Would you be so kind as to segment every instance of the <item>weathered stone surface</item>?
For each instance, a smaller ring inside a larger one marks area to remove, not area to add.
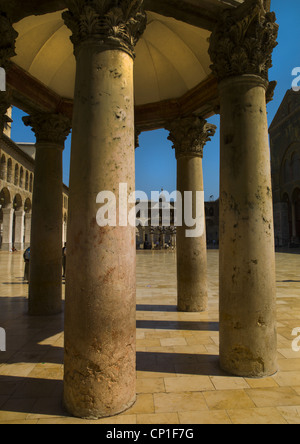
[[[208,123],[207,121],[199,116],[193,116],[185,118],[177,119],[170,123],[167,128],[170,132],[168,139],[173,142],[173,147],[175,150],[176,158],[191,156],[192,157],[199,157],[203,158],[203,150],[205,145],[214,135],[216,131],[216,126]]]
[[[196,215],[196,197],[203,199],[200,206],[203,213],[203,217],[202,222],[204,230],[196,237],[187,237],[187,230],[192,228],[185,225],[177,227],[177,275],[178,297],[178,308],[180,311],[193,312],[198,312],[205,311],[207,307],[207,260],[204,200],[203,173],[202,165],[203,151],[205,145],[214,135],[216,130],[216,126],[209,124],[203,119],[197,116],[192,116],[187,118],[177,119],[166,127],[170,132],[169,140],[173,142],[177,160],[177,190],[182,193],[183,201],[183,208],[185,208],[185,198],[184,194],[187,190],[192,192],[193,215],[194,219]],[[202,192],[202,194],[196,196],[196,192]]]
[[[221,112],[221,172],[220,195],[220,356],[222,368],[228,372],[239,376],[262,377],[273,374],[277,371],[276,356],[276,311],[275,266],[272,192],[265,93],[267,82],[256,76],[240,76],[222,82],[220,86]]]
[[[142,7],[143,1],[140,0],[133,2],[129,0],[110,1],[102,0],[66,0],[69,11],[63,13],[63,18],[67,26],[71,29],[72,33],[71,41],[73,42],[75,49],[75,54],[79,45],[92,39],[100,43],[99,47],[103,50],[112,49],[120,49],[127,52],[133,57],[134,55],[134,47],[146,28],[147,19]]]
[[[35,167],[35,175],[33,195],[30,270],[29,299],[29,315],[52,315],[60,312],[62,308],[62,209],[63,205],[62,198],[62,154],[64,146],[64,141],[71,128],[65,117],[46,113],[24,117],[25,125],[31,125],[37,137]]]
[[[218,24],[215,28],[210,39],[210,46],[209,53],[213,63],[211,69],[219,80],[232,76],[236,76],[246,74],[253,74],[268,79],[268,71],[272,66],[272,54],[273,50],[277,45],[276,41],[279,27],[276,23],[276,18],[275,13],[266,11],[263,0],[249,0],[235,9],[228,9],[222,14]]]
[[[112,37],[111,28],[106,26],[108,18],[117,17],[111,1],[105,4],[105,14],[100,16],[98,8],[104,2],[85,2],[92,7],[92,16],[98,22],[93,24],[90,38],[86,33],[86,27],[82,36],[77,33],[81,21],[75,8],[65,17],[75,33],[73,40],[76,48],[77,70],[74,107],[69,211],[68,248],[66,283],[65,350],[64,403],[69,412],[76,416],[87,418],[97,418],[115,415],[129,408],[136,400],[136,355],[135,351],[136,331],[136,299],[135,264],[136,258],[135,227],[119,225],[119,209],[117,205],[117,226],[99,226],[96,218],[99,207],[97,196],[101,191],[112,192],[119,203],[119,183],[127,184],[128,196],[135,188],[135,142],[133,76],[133,46],[141,31],[139,26],[133,40],[128,43],[128,26],[139,17],[142,24],[144,19],[138,12],[141,2],[135,3],[127,21],[123,9],[118,9],[122,22],[117,21],[117,38]],[[120,25],[124,32],[125,41],[119,39]],[[127,1],[117,3],[121,7],[129,6]],[[90,10],[83,7],[85,14]],[[76,16],[79,22],[73,23]]]
[[[18,34],[13,28],[11,20],[6,14],[0,11],[0,31],[1,35],[0,48],[0,67],[6,68],[10,58],[15,55],[15,42]]]
[[[6,91],[4,92],[0,92],[0,134],[2,135],[6,123],[8,123],[12,121],[10,117],[6,114],[12,102],[12,98],[11,91]]]
[[[45,142],[56,144],[62,147],[70,132],[71,126],[70,120],[65,116],[61,114],[52,114],[36,113],[32,115],[23,117],[23,121],[26,126],[31,126],[32,130],[35,134],[36,138],[38,144]]]

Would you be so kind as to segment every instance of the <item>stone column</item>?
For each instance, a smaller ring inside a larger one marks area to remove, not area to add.
[[[15,211],[15,232],[14,243],[14,247],[19,251],[24,249],[24,218],[25,212],[22,210],[18,210],[20,211]]]
[[[203,173],[202,169],[203,149],[206,143],[215,134],[216,128],[214,125],[208,124],[203,118],[196,116],[186,118],[178,119],[169,126],[170,135],[169,139],[173,142],[176,154],[177,164],[177,190],[181,193],[183,201],[183,225],[177,227],[177,274],[178,296],[178,307],[179,311],[190,312],[201,312],[207,310],[207,254],[204,201]],[[201,220],[199,227],[199,220],[197,225],[200,230],[189,237],[188,230],[195,230],[195,226],[189,228],[185,222],[187,214],[185,210],[185,192],[192,192],[192,212],[189,214],[195,218],[200,216]],[[196,199],[199,204],[198,209],[201,209],[201,214],[196,214]]]
[[[63,222],[62,231],[62,244],[64,245],[66,243],[67,239],[67,224],[64,220]]]
[[[177,231],[175,227],[171,227],[170,231],[171,239],[171,244],[172,248],[176,249],[176,233]]]
[[[154,239],[155,231],[151,226],[150,228],[150,237],[151,249],[154,249],[155,245]]]
[[[296,203],[292,201],[291,205],[292,211],[292,241],[295,242],[297,238],[297,229],[296,212]]]
[[[24,249],[26,249],[30,246],[31,230],[31,213],[26,213],[25,216],[25,234],[24,245]]]
[[[6,75],[5,71],[8,67],[10,62],[10,58],[16,55],[15,50],[15,43],[18,33],[13,29],[12,23],[10,19],[4,12],[0,12],[0,33],[1,37],[0,44],[0,77],[1,75],[0,83],[1,87],[0,96],[0,132],[1,136],[2,136],[5,125],[11,121],[10,117],[6,115],[8,109],[11,105],[11,92],[6,90]]]
[[[2,250],[5,251],[10,251],[12,247],[13,224],[13,218],[14,212],[13,208],[4,208],[2,209],[3,217],[3,221],[2,225],[3,229],[2,240]]]
[[[31,236],[30,273],[29,294],[29,315],[52,315],[60,312],[62,308],[62,190],[62,155],[65,141],[71,129],[69,119],[59,114],[40,113],[22,118],[26,126],[31,126],[36,136],[35,176],[33,194]]]
[[[100,2],[72,0],[67,2],[70,11],[63,13],[64,21],[71,30],[77,64],[73,122],[68,231],[66,287],[64,403],[69,412],[78,417],[97,418],[115,415],[131,407],[136,399],[136,349],[135,345],[136,327],[135,228],[119,218],[119,183],[127,184],[129,194],[135,190],[135,148],[133,70],[134,47],[146,25],[146,17],[141,8],[142,1],[130,2],[126,0]],[[102,223],[97,216],[101,206],[97,201],[98,194],[105,191],[117,198],[116,226],[98,226]]]
[[[233,11],[225,11],[212,35],[210,45],[210,55],[213,63],[212,68],[219,81],[221,128],[220,226],[220,353],[221,367],[231,374],[247,377],[262,377],[274,374],[277,370],[275,261],[270,154],[268,138],[268,126],[266,110],[266,93],[269,89],[268,69],[271,65],[271,53],[276,44],[278,27],[275,22],[275,15],[265,11],[262,0],[250,0]]]

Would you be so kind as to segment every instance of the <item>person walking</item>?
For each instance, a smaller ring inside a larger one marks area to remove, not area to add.
[[[65,278],[66,264],[66,243],[65,243],[63,248],[62,251],[62,260],[63,274],[63,278]]]
[[[23,255],[24,260],[25,264],[24,271],[24,281],[29,281],[29,276],[30,258],[30,247],[28,247],[25,251]]]

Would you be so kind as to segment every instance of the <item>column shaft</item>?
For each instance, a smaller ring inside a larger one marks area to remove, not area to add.
[[[204,229],[200,236],[194,237],[187,237],[186,232],[192,228],[185,225],[177,228],[177,275],[178,297],[178,307],[179,311],[192,312],[200,312],[206,310],[208,297],[207,288],[207,253],[206,238],[205,221],[204,217],[202,221]],[[184,204],[184,192],[189,191],[193,192],[193,218],[195,218],[196,202],[196,191],[203,191],[203,182],[202,161],[202,157],[180,157],[177,162],[177,190],[183,195],[183,206]],[[203,216],[204,214],[204,198],[201,203],[203,207]]]
[[[26,213],[25,216],[25,232],[24,247],[25,249],[29,247],[30,246],[31,230],[31,213]]]
[[[292,201],[291,208],[292,206],[292,241],[294,242],[296,240],[297,236],[297,229],[296,212],[296,203]]]
[[[60,312],[62,308],[62,201],[62,155],[65,140],[70,131],[70,123],[67,117],[60,114],[37,113],[23,118],[25,125],[31,126],[36,135],[37,141],[36,145],[35,176],[33,194],[31,228],[30,280],[29,289],[29,315],[52,315]]]
[[[129,3],[123,0],[102,2],[69,0],[70,9],[62,14],[67,26],[71,29],[77,63],[73,123],[68,232],[66,284],[65,349],[64,404],[73,415],[86,418],[96,418],[114,415],[129,408],[136,401],[136,354],[135,350],[136,324],[135,271],[136,259],[135,226],[129,226],[119,219],[119,184],[127,184],[127,193],[133,193],[135,186],[135,149],[133,71],[134,47],[146,26],[146,17],[143,11],[141,0]],[[101,225],[98,215],[101,205],[96,202],[100,192],[108,192],[112,203],[116,202],[116,224]]]
[[[19,211],[15,211],[15,230],[14,245],[17,250],[23,250],[24,248],[24,216],[25,214],[23,210]]]
[[[31,239],[30,274],[29,297],[29,314],[34,315],[48,315],[58,313],[62,310],[62,267],[61,263],[62,215],[62,148],[48,143],[37,143],[35,166],[35,177],[33,193]]]
[[[277,354],[276,331],[276,285],[271,170],[266,101],[270,99],[275,83],[268,80],[268,71],[272,64],[272,52],[277,44],[278,27],[275,14],[269,11],[266,2],[259,0],[249,0],[236,8],[223,11],[211,36],[209,52],[213,63],[211,67],[219,82],[221,129],[220,223],[220,359],[222,368],[228,372],[239,376],[250,377],[262,377],[274,374],[277,369],[276,358]]]
[[[3,215],[3,221],[2,225],[3,229],[2,240],[2,247],[1,247],[3,251],[10,251],[12,247],[13,224],[13,220],[14,210],[11,208],[4,208],[2,209]]]
[[[173,147],[176,153],[177,165],[177,189],[182,198],[182,221],[177,221],[177,238],[176,242],[177,254],[177,286],[178,310],[188,312],[201,312],[207,309],[208,296],[207,289],[207,253],[205,219],[203,176],[202,163],[204,146],[216,132],[216,127],[210,124],[199,116],[195,115],[190,117],[178,119],[169,125],[170,134],[169,139],[174,143]],[[184,193],[192,193],[191,206],[187,205],[189,196]],[[195,224],[191,227],[191,219],[196,220]]]
[[[133,60],[127,53],[116,50],[99,51],[97,45],[86,45],[77,57],[77,76],[74,111],[70,186],[66,284],[65,351],[65,378],[64,399],[66,407],[76,416],[94,418],[113,415],[125,410],[133,404],[136,398],[135,379],[135,318],[136,303],[135,296],[135,227],[98,227],[95,217],[100,206],[95,203],[98,193],[106,190],[113,193],[119,203],[119,183],[128,184],[128,193],[135,189],[133,69]]]
[[[221,115],[221,173],[220,196],[220,356],[222,368],[231,373],[242,376],[254,376],[259,377],[273,374],[277,371],[276,358],[276,300],[274,239],[270,155],[268,139],[268,128],[266,110],[266,82],[256,76],[242,76],[220,82]]]

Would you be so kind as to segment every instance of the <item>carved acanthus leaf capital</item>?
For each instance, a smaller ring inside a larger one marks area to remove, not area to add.
[[[10,90],[3,92],[1,90],[0,95],[0,134],[2,134],[4,129],[5,125],[12,122],[12,120],[7,114],[8,109],[11,107],[12,101],[12,94]]]
[[[38,113],[23,117],[23,121],[26,126],[31,126],[34,133],[36,137],[37,143],[49,143],[53,144],[58,145],[62,148],[64,147],[64,143],[69,134],[71,130],[71,123],[69,119],[65,116],[61,114]]]
[[[128,53],[134,58],[134,49],[136,44],[146,28],[147,19],[146,14],[143,9],[143,0],[66,0],[69,11],[63,12],[63,18],[65,23],[72,32],[71,40],[74,45],[76,55],[76,49],[82,42],[93,39],[100,43],[104,49],[120,49]]]
[[[181,157],[199,157],[203,158],[203,149],[206,144],[215,134],[217,127],[209,123],[201,117],[197,116],[192,116],[190,117],[177,119],[169,124],[166,128],[170,133],[168,139],[173,143],[173,147],[175,150],[177,160]]]
[[[135,149],[139,148],[140,144],[139,146],[139,137],[141,133],[141,131],[137,128],[135,128]]]
[[[276,41],[279,27],[276,23],[276,18],[275,13],[266,11],[265,8],[264,0],[247,0],[242,5],[234,9],[225,10],[211,36],[209,52],[212,63],[211,69],[220,81],[231,76],[237,76],[245,74],[257,75],[268,81],[268,71],[272,66],[272,52],[277,45]]]
[[[9,62],[10,58],[16,56],[15,49],[15,44],[18,34],[14,29],[10,20],[4,13],[0,13],[0,32],[1,36],[0,47],[0,67],[6,68]]]

